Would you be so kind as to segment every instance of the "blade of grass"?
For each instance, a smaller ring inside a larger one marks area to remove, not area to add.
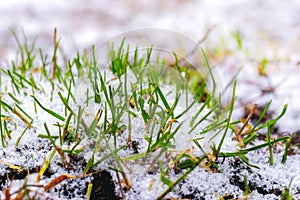
[[[28,119],[33,120],[33,118],[26,112],[17,104],[15,105],[17,109],[21,111]],[[14,110],[16,110],[15,107]]]
[[[65,124],[63,128],[62,140],[65,141],[66,137],[69,133],[69,126],[71,119],[73,115],[74,114],[70,113],[67,118]]]
[[[21,103],[14,95],[9,92],[8,94],[17,104],[21,104]]]
[[[93,184],[91,181],[88,185],[87,193],[86,197],[87,195],[87,200],[90,200],[91,198],[92,191],[93,185]]]
[[[15,77],[13,77],[10,71],[11,70],[7,70],[7,72],[11,79],[12,83],[12,84],[17,91],[18,94],[20,94],[20,93],[19,84],[18,86],[19,82],[17,85],[17,81]]]
[[[287,159],[287,156],[289,148],[291,141],[291,137],[290,137],[286,140],[286,144],[283,156],[281,163],[286,163]]]
[[[244,149],[242,149],[236,152],[221,152],[219,155],[219,157],[232,157],[244,154],[247,154],[248,152],[255,151],[261,149],[265,147],[268,147],[269,145],[273,145],[279,142],[284,141],[285,141],[291,137],[289,136],[283,136],[285,137],[281,137],[273,140],[269,143],[267,142],[262,144],[256,145],[256,146]]]
[[[71,113],[72,113],[72,115],[76,116],[75,112],[74,112],[68,104],[68,101],[62,96],[61,92],[58,92],[58,95],[61,100],[63,103],[66,109]],[[67,113],[65,110],[65,115],[67,115]]]
[[[160,89],[161,88],[157,85],[154,85],[155,89],[156,93],[157,92],[161,99],[164,105],[168,111],[171,109],[164,95]]]
[[[209,101],[210,100],[206,100],[201,106],[200,108],[194,116],[193,116],[191,121],[190,122],[190,126],[192,127],[195,121],[200,114],[207,105],[208,105]]]
[[[17,147],[21,139],[27,130],[32,127],[31,125],[33,121],[32,119],[31,121],[26,127],[21,134],[19,138],[18,136],[16,143],[15,142],[15,147]]]
[[[65,121],[65,118],[51,110],[43,106],[35,96],[31,95],[31,96],[37,103],[42,109],[54,117],[62,121]]]
[[[269,153],[270,157],[269,156],[270,165],[274,165],[273,150],[272,151],[273,145],[271,143],[271,128],[272,127],[268,126],[267,131],[267,141],[269,145],[268,144],[269,149]]]
[[[212,94],[215,95],[216,87],[216,83],[215,78],[213,74],[212,69],[208,61],[207,55],[202,47],[201,46],[201,51],[205,61],[206,66],[208,67],[209,73],[211,77],[213,85]]]
[[[230,109],[228,117],[227,125],[226,126],[223,134],[219,144],[216,150],[217,150],[217,155],[214,155],[217,157],[221,150],[221,148],[225,139],[227,133],[230,125],[231,118],[233,111],[235,99],[236,85],[236,81],[234,81],[233,89],[232,93],[232,97],[230,105]]]
[[[272,102],[272,100],[270,100],[266,105],[260,117],[253,127],[252,130],[253,132],[255,130],[257,126],[258,126],[268,110]]]
[[[208,156],[204,155],[206,156],[203,156],[197,159],[197,162],[194,163],[192,167],[191,167],[181,175],[179,176],[175,182],[171,182],[168,188],[162,193],[158,196],[157,200],[162,200],[176,185],[181,181],[186,178],[188,174],[189,174],[200,164],[202,160],[206,158]]]
[[[3,128],[2,123],[2,97],[0,94],[0,129],[1,137],[2,147],[5,148],[5,141]]]
[[[97,125],[102,115],[103,111],[104,110],[99,109],[94,119],[89,127],[87,131],[87,135],[90,136],[91,136]]]
[[[51,152],[47,161],[45,157],[44,158],[44,163],[39,172],[36,178],[36,182],[39,182],[41,177],[45,172],[48,168],[56,152],[56,151],[55,147]]]

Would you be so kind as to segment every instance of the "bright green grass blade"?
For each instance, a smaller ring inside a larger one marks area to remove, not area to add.
[[[65,121],[65,118],[51,110],[43,106],[38,100],[35,96],[31,95],[32,99],[33,97],[34,99],[41,108],[48,113],[54,117],[62,121]]]
[[[224,141],[230,125],[230,122],[233,111],[235,99],[236,83],[236,81],[235,81],[233,86],[232,97],[230,105],[230,109],[227,123],[224,133],[217,148],[217,154],[219,154]],[[218,155],[214,155],[217,157],[218,157]]]

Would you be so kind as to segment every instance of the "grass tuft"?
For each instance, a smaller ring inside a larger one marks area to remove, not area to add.
[[[57,38],[57,31],[55,27],[53,39],[54,48],[50,59],[43,53],[42,49],[35,49],[35,41],[29,46],[26,36],[23,44],[16,33],[12,31],[18,46],[20,61],[12,61],[12,69],[0,71],[0,79],[7,78],[11,83],[11,88],[1,82],[0,89],[6,88],[0,96],[0,131],[2,148],[7,148],[12,131],[18,130],[19,123],[11,122],[16,127],[12,129],[7,122],[12,113],[24,122],[20,135],[16,140],[16,148],[25,134],[32,134],[29,136],[49,140],[51,147],[47,160],[45,156],[35,182],[40,182],[50,165],[56,165],[55,154],[61,161],[63,170],[69,170],[79,166],[81,175],[65,174],[59,176],[43,187],[47,192],[65,180],[86,177],[105,166],[111,171],[116,173],[123,198],[132,187],[130,166],[133,162],[145,166],[145,172],[151,172],[159,174],[161,183],[166,188],[156,199],[163,199],[172,191],[198,167],[202,167],[208,172],[221,172],[219,160],[234,157],[240,158],[243,162],[251,167],[260,168],[248,158],[248,153],[267,148],[269,152],[270,165],[274,165],[274,144],[285,142],[286,146],[283,155],[282,162],[286,163],[291,137],[287,136],[275,138],[272,131],[276,124],[288,110],[285,104],[280,114],[274,119],[263,120],[270,106],[272,101],[267,103],[256,123],[252,126],[251,119],[258,105],[254,104],[253,108],[246,119],[232,119],[236,98],[237,81],[232,79],[225,89],[232,87],[232,97],[229,105],[221,105],[222,96],[216,93],[217,81],[209,62],[206,51],[201,49],[205,69],[209,73],[205,76],[197,71],[191,64],[181,58],[175,52],[171,53],[175,60],[173,64],[167,65],[167,61],[160,57],[161,53],[153,47],[131,50],[125,39],[115,48],[114,44],[109,45],[109,60],[108,67],[104,69],[99,63],[94,45],[91,54],[83,53],[78,53],[73,59],[65,61],[65,65],[60,65],[58,59],[60,42]],[[226,152],[224,145],[227,138],[235,140],[232,144],[238,146],[234,152]],[[31,97],[33,112],[28,112],[23,105],[22,98]],[[55,119],[36,119],[41,113],[37,106]],[[244,178],[245,198],[251,193],[246,174]],[[257,144],[258,137],[258,131],[264,131],[267,139],[262,143]],[[242,49],[241,34],[237,32],[233,34],[239,49]],[[49,109],[55,98],[62,106],[62,110]],[[42,120],[44,133],[31,131]],[[83,93],[78,94],[76,90],[82,82],[87,85]],[[87,199],[91,199],[93,183],[89,183],[87,189]],[[136,120],[141,122],[139,132],[134,128]],[[289,199],[289,193],[287,188],[282,198]],[[36,57],[39,57],[40,67],[35,68]],[[178,173],[173,180],[169,175],[172,172]],[[212,89],[208,89],[208,79],[212,82]],[[41,94],[48,96],[47,100],[40,99]],[[188,140],[186,146],[180,147],[184,140]],[[259,69],[264,73],[266,63]],[[75,157],[84,160],[82,165]],[[210,149],[205,147],[205,143],[209,143]],[[46,83],[48,88],[40,87]]]

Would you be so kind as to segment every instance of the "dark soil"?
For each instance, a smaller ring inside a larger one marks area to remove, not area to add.
[[[231,164],[235,171],[230,175],[229,180],[231,184],[236,186],[243,191],[245,191],[245,184],[243,180],[243,175],[240,173],[244,170],[247,170],[249,174],[254,174],[253,170],[248,166],[247,166],[239,159],[234,159],[234,160]],[[258,186],[258,184],[253,180],[254,181],[249,181],[248,179],[248,186],[251,192],[252,191],[257,190],[257,192],[264,195],[271,194],[278,196],[282,195],[282,191],[281,190],[277,188],[273,188],[271,189],[267,187],[267,184],[262,186]],[[265,179],[258,174],[255,174],[259,177],[259,179],[263,181]],[[274,182],[272,185],[278,185],[278,184]]]
[[[102,172],[93,175],[93,180],[92,182],[93,186],[90,200],[119,200],[115,193],[115,187],[111,174],[107,171],[100,171]]]

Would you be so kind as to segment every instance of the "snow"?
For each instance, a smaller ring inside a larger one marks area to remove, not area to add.
[[[242,69],[237,78],[237,99],[233,117],[236,120],[242,117],[245,104],[258,103],[262,106],[272,98],[271,109],[275,116],[279,114],[284,104],[288,104],[287,112],[277,125],[281,133],[290,133],[299,131],[300,108],[298,86],[300,86],[299,71],[299,35],[300,3],[296,0],[279,1],[265,0],[249,0],[245,1],[231,0],[224,2],[214,0],[162,2],[157,0],[153,1],[100,1],[93,0],[85,1],[36,1],[0,1],[0,49],[1,69],[6,69],[10,60],[14,59],[16,47],[8,28],[14,28],[18,33],[22,28],[31,41],[37,35],[39,44],[51,52],[53,27],[57,27],[63,50],[68,57],[72,58],[76,53],[95,44],[97,49],[105,51],[107,41],[120,41],[125,34],[133,41],[133,48],[137,42],[140,46],[147,47],[153,42],[159,48],[177,52],[184,56],[204,34],[207,28],[215,26],[202,46],[212,53],[209,60],[215,68],[218,83],[224,87],[241,66]],[[269,166],[267,151],[260,150],[248,155],[251,164],[259,165],[260,169],[248,168],[241,164],[241,172],[234,168],[235,159],[226,159],[220,166],[221,173],[211,173],[200,167],[196,168],[184,181],[174,188],[176,192],[169,193],[168,197],[184,197],[184,195],[195,194],[194,198],[217,199],[222,195],[231,194],[243,196],[243,190],[229,182],[234,174],[242,181],[245,173],[249,182],[264,189],[282,189],[288,186],[290,181],[294,177],[290,190],[295,199],[300,198],[299,155],[289,156],[286,164],[281,164],[282,152],[274,155],[275,165]],[[14,144],[26,126],[21,120],[14,116],[18,129],[14,130],[7,149],[1,147],[0,172],[2,176],[6,171],[6,164],[18,165],[25,168],[42,165],[44,156],[48,157],[50,150],[48,140],[36,138],[36,134],[45,134],[44,121],[48,124],[51,132],[57,132],[57,128],[50,125],[57,121],[38,107],[39,116],[32,112],[33,99],[22,93],[18,98],[22,99],[22,107],[34,117],[34,130],[29,129],[19,143],[20,152],[16,151]],[[167,187],[161,185],[159,173],[147,174],[148,163],[129,162],[129,167],[133,172],[128,171],[133,189],[125,193],[127,199],[154,199]],[[133,119],[133,139],[140,141],[141,151],[147,143],[141,136],[145,129],[142,117]],[[59,113],[64,113],[64,108],[59,98],[55,95],[52,103],[48,104],[49,94],[38,93],[36,95],[41,102]],[[196,135],[187,136],[186,131],[176,135],[175,144],[178,152],[190,147],[190,138]],[[53,159],[51,169],[57,174],[50,177],[44,177],[39,184],[46,184],[55,177],[67,172],[57,165],[62,160],[56,155]],[[247,199],[280,199],[280,195],[264,194],[255,189]],[[267,77],[259,76],[256,66],[265,57],[269,61],[266,68]],[[228,135],[222,150],[235,151],[236,143],[231,140],[232,134]],[[241,34],[243,48],[239,50],[232,33],[237,31]],[[2,77],[1,91],[6,87],[11,88],[10,81]],[[22,180],[13,180],[13,192],[25,182]],[[275,87],[274,93],[262,94],[262,90],[271,87]],[[196,109],[192,109],[182,121],[188,122]],[[214,51],[223,48],[229,52],[223,56]],[[72,184],[85,185],[90,179],[87,178]],[[42,82],[43,89],[49,92],[50,84]],[[3,99],[13,105],[13,100],[4,94]],[[103,162],[102,169],[110,165],[111,159]],[[126,156],[131,155],[131,151],[122,151],[119,155]],[[86,111],[93,113],[96,105],[91,105]],[[184,96],[177,110],[184,109]],[[35,184],[35,173],[27,181]],[[204,141],[205,150],[209,150],[210,142]],[[225,99],[229,102],[231,90],[225,94]],[[84,157],[89,159],[92,153],[86,150]],[[72,173],[80,175],[83,171],[78,169]],[[53,190],[48,197],[58,196]],[[178,176],[170,172],[169,176],[173,179]],[[190,62],[197,64],[197,60],[190,58]],[[182,128],[187,129],[189,123],[185,123]],[[116,174],[112,173],[115,182],[117,182]],[[126,144],[124,137],[119,143]],[[0,197],[4,198],[4,194],[0,192]],[[118,195],[121,193],[116,185]],[[87,87],[83,83],[82,90]],[[60,90],[56,86],[55,93]],[[8,126],[13,129],[13,123]],[[31,94],[30,88],[26,93]],[[95,157],[100,158],[102,153]],[[100,52],[99,57],[104,57]],[[153,182],[153,187],[148,189]],[[108,80],[113,76],[109,75]]]

